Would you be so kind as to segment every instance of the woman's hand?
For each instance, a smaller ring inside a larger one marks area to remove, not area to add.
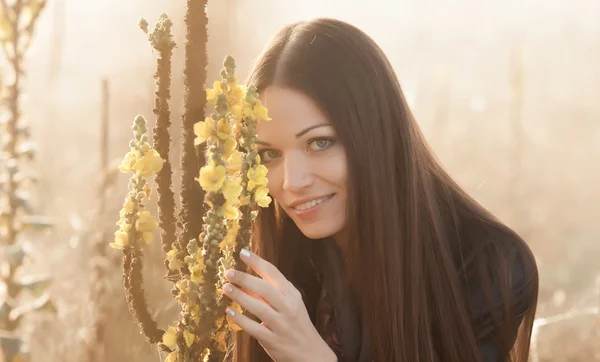
[[[224,286],[224,293],[262,321],[261,324],[228,307],[227,312],[231,320],[246,332],[257,340],[273,360],[277,362],[292,362],[337,361],[337,357],[321,337],[313,325],[308,314],[299,291],[281,273],[275,266],[247,250],[243,250],[240,254],[241,260],[257,273],[260,278],[235,270],[229,270],[226,274],[226,278],[231,282]]]

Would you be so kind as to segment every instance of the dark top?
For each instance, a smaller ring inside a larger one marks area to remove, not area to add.
[[[368,335],[362,332],[362,322],[356,301],[343,286],[342,277],[343,263],[336,246],[332,240],[321,240],[314,244],[311,258],[320,280],[321,294],[316,305],[315,324],[320,334],[336,354],[340,362],[372,362],[373,358],[369,349]],[[501,346],[494,337],[495,331],[492,309],[497,308],[501,310],[505,307],[498,286],[492,284],[492,307],[484,298],[484,293],[477,283],[469,283],[468,301],[479,344],[483,362],[501,362],[506,360],[510,349]],[[521,296],[535,293],[530,273],[526,269],[518,248],[508,242],[502,253],[506,262],[511,266],[511,294]],[[518,328],[523,318],[532,306],[533,298],[524,298],[520,305],[510,306],[518,322],[514,327],[514,332],[510,337],[512,347],[517,336]],[[472,250],[464,259],[462,271],[470,269],[477,257],[481,256],[487,245],[481,242],[479,250]],[[493,270],[494,266],[493,260],[489,267]]]

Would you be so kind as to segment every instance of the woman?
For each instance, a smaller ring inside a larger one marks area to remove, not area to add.
[[[272,120],[259,125],[259,155],[269,171],[269,188],[275,202],[259,212],[252,252],[244,251],[241,256],[251,271],[228,273],[224,292],[248,311],[245,315],[229,309],[230,318],[244,330],[238,333],[233,353],[235,361],[387,361],[418,362],[526,361],[538,294],[538,278],[535,260],[524,241],[472,199],[447,175],[428,147],[407,104],[390,63],[374,41],[357,28],[337,20],[321,19],[288,25],[277,34],[252,69],[248,84],[256,86]]]

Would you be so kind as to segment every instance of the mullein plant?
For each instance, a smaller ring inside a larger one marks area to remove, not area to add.
[[[28,276],[24,267],[30,250],[29,231],[44,231],[50,228],[51,224],[46,218],[34,215],[34,209],[29,191],[32,184],[37,179],[30,166],[35,154],[35,148],[30,139],[30,130],[21,113],[21,83],[24,76],[23,68],[25,54],[33,38],[34,29],[38,18],[46,4],[46,0],[13,0],[12,2],[0,1],[0,42],[7,63],[0,65],[7,68],[10,79],[4,79],[9,82],[6,88],[0,85],[0,284],[0,347],[5,361],[28,360],[27,342],[23,336],[19,336],[19,328],[25,315],[33,311],[56,311],[46,290],[51,282],[49,278]],[[25,298],[24,290],[29,290],[30,298]]]
[[[157,117],[153,134],[154,148],[149,144],[145,119],[138,115],[133,123],[134,138],[120,167],[121,171],[132,174],[129,184],[130,191],[125,200],[112,247],[122,249],[124,256],[124,284],[131,313],[149,342],[167,353],[167,362],[222,361],[226,352],[228,333],[239,329],[225,317],[225,308],[229,306],[241,311],[241,307],[222,294],[222,286],[225,282],[224,271],[231,268],[244,269],[238,255],[240,250],[250,246],[252,223],[260,207],[267,207],[271,202],[267,187],[267,168],[261,164],[256,148],[257,122],[270,120],[267,110],[260,101],[256,89],[238,84],[234,59],[229,56],[225,59],[220,81],[214,82],[213,87],[205,90],[206,62],[206,11],[201,1],[189,1],[186,15],[185,110],[182,125],[183,131],[181,169],[182,185],[180,218],[175,217],[174,195],[171,189],[171,168],[169,160],[170,126],[168,102],[170,97],[171,57],[174,46],[171,33],[172,23],[164,13],[152,33],[144,19],[139,24],[158,53],[157,69],[155,76],[157,87],[154,113]],[[180,307],[179,319],[164,331],[153,321],[144,297],[141,262],[144,247],[151,242],[155,229],[160,229],[162,247],[166,254],[165,265],[167,272],[165,278],[174,284],[172,292]],[[158,218],[154,218],[146,208],[145,202],[153,192],[147,179],[153,176],[157,184]],[[214,109],[209,117],[204,117],[207,104]]]
[[[90,263],[91,268],[90,273],[91,280],[90,285],[90,308],[92,312],[88,338],[84,339],[87,358],[87,362],[97,362],[105,360],[106,348],[106,333],[109,297],[107,293],[110,282],[110,269],[115,260],[115,254],[107,254],[107,241],[112,238],[112,227],[110,231],[102,224],[99,228],[95,229],[90,244],[91,255],[86,256]],[[98,189],[99,198],[96,203],[98,205],[94,219],[99,220],[104,220],[106,211],[108,207],[108,195],[116,180],[119,171],[115,164],[109,164],[109,86],[107,78],[101,81],[102,99],[100,112],[101,116],[100,135],[100,145],[99,149],[102,180]]]

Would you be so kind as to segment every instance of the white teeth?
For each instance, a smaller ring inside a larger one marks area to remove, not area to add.
[[[320,199],[309,201],[311,202],[304,203],[296,206],[295,209],[299,211],[303,211],[307,209],[311,208],[325,201],[330,197],[328,196],[327,196]]]

